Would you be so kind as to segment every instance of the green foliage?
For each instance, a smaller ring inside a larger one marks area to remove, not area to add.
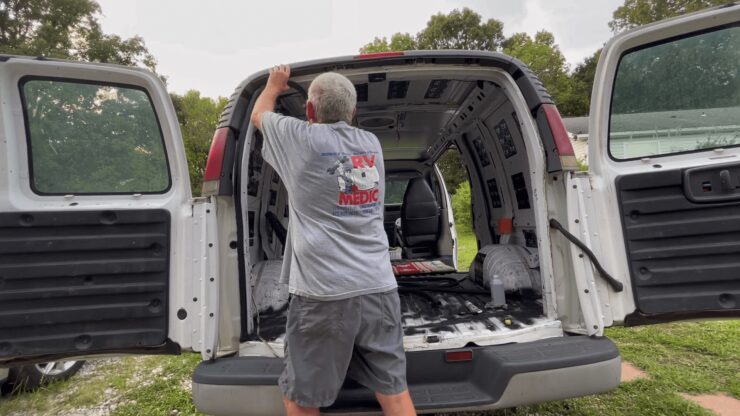
[[[625,0],[622,6],[613,12],[613,20],[608,23],[613,32],[617,32],[661,20],[700,10],[705,8],[728,3],[728,0]]]
[[[189,173],[193,195],[200,195],[203,175],[211,141],[221,113],[227,102],[226,98],[221,97],[216,100],[206,97],[202,97],[198,91],[190,90],[183,95],[171,94],[171,98],[178,118],[187,156]]]
[[[407,33],[397,33],[391,36],[390,42],[384,37],[377,37],[371,42],[359,49],[361,53],[409,50],[418,49],[428,49],[432,50],[441,49],[487,50],[494,51],[499,50],[503,38],[503,23],[495,19],[489,19],[484,22],[479,14],[467,7],[461,10],[455,9],[446,15],[439,13],[431,17],[425,28],[414,36]]]
[[[101,11],[99,4],[93,0],[3,0],[0,4],[0,53],[36,56],[44,56],[56,58],[134,65],[140,64],[154,71],[156,66],[156,61],[146,47],[143,39],[137,36],[127,39],[103,33],[97,18]]]
[[[493,51],[500,49],[500,45],[504,38],[503,31],[503,23],[495,19],[489,19],[483,23],[481,15],[468,8],[463,8],[462,11],[455,9],[446,15],[439,13],[431,17],[426,26],[417,36],[418,49],[428,49],[432,50],[443,49],[486,50]]]
[[[464,272],[468,270],[479,250],[477,240],[475,235],[471,229],[456,224],[456,228],[458,245],[458,271]]]
[[[391,36],[390,43],[385,36],[381,38],[377,37],[372,42],[367,44],[360,49],[360,53],[367,53],[411,50],[418,49],[418,46],[415,37],[407,33],[396,33]]]
[[[468,174],[466,169],[463,164],[459,151],[453,148],[448,150],[438,159],[436,163],[441,173],[448,191],[453,194],[457,191],[458,188],[463,182],[468,181]]]
[[[132,193],[157,192],[165,190],[170,184],[163,141],[153,108],[146,93],[137,89],[59,81],[31,80],[23,85],[31,144],[31,161],[33,185],[39,192],[72,194],[91,193]]]
[[[472,227],[471,190],[469,182],[465,181],[459,185],[452,197],[452,202],[453,214],[456,226],[457,229],[470,230]]]
[[[570,107],[571,97],[573,90],[568,74],[568,65],[558,46],[554,42],[554,36],[549,32],[543,30],[536,33],[534,39],[525,33],[515,33],[503,43],[503,52],[519,59],[535,72],[553,98],[561,112],[565,115],[570,115],[574,112]]]
[[[563,115],[570,117],[588,116],[590,109],[590,101],[596,67],[601,53],[601,48],[592,55],[576,66],[570,77],[571,87],[571,93],[557,106]]]

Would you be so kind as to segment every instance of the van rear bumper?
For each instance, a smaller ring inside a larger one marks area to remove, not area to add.
[[[444,350],[407,352],[407,379],[414,402],[420,413],[460,410],[476,410],[504,408],[605,392],[618,387],[620,377],[620,359],[618,349],[607,337],[591,338],[583,336],[572,336],[525,343],[469,348],[473,353],[473,360],[463,362],[446,362]],[[283,367],[281,359],[262,357],[234,357],[199,364],[193,375],[193,398],[198,410],[210,415],[277,415],[283,413],[281,394],[276,384]],[[379,409],[372,392],[348,380],[334,405],[323,412],[345,414],[375,412]]]

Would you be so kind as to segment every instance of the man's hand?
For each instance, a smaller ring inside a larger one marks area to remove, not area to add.
[[[288,65],[279,65],[270,69],[267,84],[265,88],[258,98],[254,106],[251,116],[251,122],[258,129],[262,130],[261,119],[262,113],[274,110],[275,104],[278,96],[289,89],[288,82],[290,75],[290,69]]]
[[[274,67],[270,69],[266,88],[274,88],[280,93],[287,91],[289,87],[287,83],[290,76],[290,67],[287,65],[280,65]]]

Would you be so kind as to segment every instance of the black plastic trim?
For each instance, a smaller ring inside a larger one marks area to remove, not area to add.
[[[138,355],[179,355],[182,353],[181,346],[168,338],[163,344],[156,346],[102,350],[86,352],[82,355],[78,354],[74,355],[66,354],[54,354],[16,358],[5,361],[0,361],[0,365],[4,367],[12,367],[23,366],[31,364],[70,359],[82,356],[86,357],[101,356]]]
[[[93,354],[103,351],[131,351],[161,346],[166,343],[168,332],[170,255],[170,211],[158,209],[142,210],[57,211],[0,213],[0,337],[0,360],[14,360],[41,356],[68,357]]]
[[[723,316],[736,316],[740,311],[740,264],[736,261],[740,251],[740,202],[694,203],[685,194],[683,180],[686,168],[618,176],[615,182],[625,247],[636,310],[628,319],[632,324],[670,321],[715,314],[719,311],[725,311]],[[720,169],[728,165],[715,165]]]

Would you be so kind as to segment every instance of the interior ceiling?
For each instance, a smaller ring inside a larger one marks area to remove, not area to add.
[[[385,72],[351,77],[358,94],[357,113],[357,126],[372,132],[378,137],[383,148],[385,159],[426,159],[426,149],[439,137],[439,133],[475,86],[475,82],[457,80],[413,77],[413,79],[399,79],[397,74],[395,79],[387,79]],[[282,111],[305,118],[305,99],[301,94],[295,93],[281,98]],[[306,92],[310,82],[302,82],[301,86]]]

